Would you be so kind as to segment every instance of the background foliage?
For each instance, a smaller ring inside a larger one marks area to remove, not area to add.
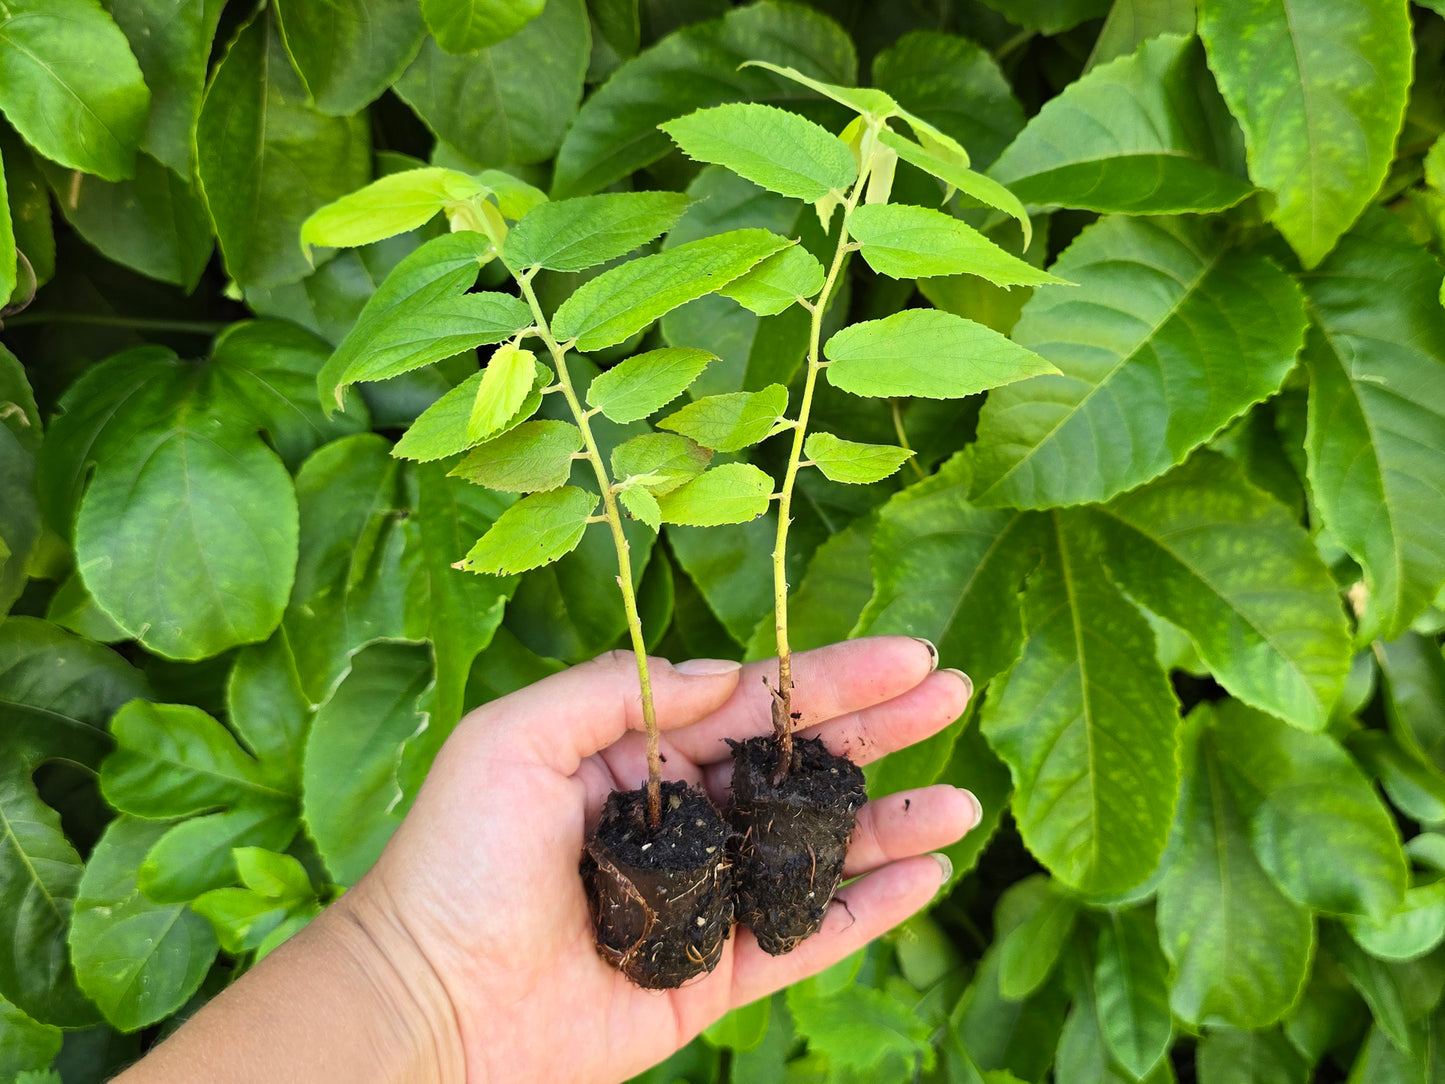
[[[473,349],[379,385],[343,413],[323,413],[315,378],[380,281],[437,228],[354,250],[302,252],[299,225],[313,210],[381,175],[428,161],[468,171],[503,169],[560,197],[631,188],[682,191],[695,200],[662,247],[755,225],[823,244],[812,209],[679,155],[657,124],[727,100],[785,104],[838,131],[845,110],[742,60],[759,57],[835,83],[875,85],[954,138],[1030,207],[1032,234],[957,195],[945,207],[1075,285],[1003,290],[974,278],[853,262],[834,325],[932,305],[1005,331],[1060,369],[965,401],[863,399],[820,386],[818,427],[846,439],[913,445],[918,468],[866,487],[803,474],[791,555],[795,646],[879,631],[928,635],[980,688],[974,707],[944,733],[869,768],[873,795],[943,780],[975,789],[987,823],[952,851],[956,880],[928,914],[831,971],[729,1017],[646,1079],[653,1082],[1422,1081],[1435,1078],[1445,1015],[1445,327],[1439,258],[1445,224],[1445,18],[1401,0],[913,0],[895,4],[703,0],[270,0],[8,0],[0,5],[0,296],[10,296],[0,353],[0,715],[0,1079],[94,1081],[133,1058],[361,875],[395,826],[440,742],[464,710],[619,643],[624,628],[601,524],[558,564],[506,580],[449,567],[513,500],[390,454],[392,438],[479,366]],[[629,527],[653,649],[671,656],[765,657],[771,650],[770,522],[717,529]],[[799,308],[766,317],[709,295],[592,360],[581,382],[643,346],[697,347],[720,355],[693,387],[698,397],[793,382],[808,332]],[[938,207],[942,187],[903,161],[893,201]],[[536,283],[550,309],[581,277],[548,271]],[[609,444],[647,428],[594,420]],[[773,440],[751,457],[776,472]]]

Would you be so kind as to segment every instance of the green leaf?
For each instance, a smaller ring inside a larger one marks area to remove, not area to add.
[[[414,0],[369,0],[339,5],[329,0],[279,0],[277,6],[280,28],[289,56],[317,109],[329,115],[346,116],[359,112],[388,88],[417,53],[427,28]]]
[[[1191,35],[1196,27],[1195,0],[1115,0],[1096,41],[1085,70],[1092,71],[1096,66],[1135,52],[1147,40],[1163,34]]]
[[[771,1016],[772,999],[762,998],[750,1004],[733,1009],[703,1032],[703,1038],[713,1046],[730,1048],[736,1052],[752,1050],[761,1044],[768,1030]]]
[[[1263,868],[1252,847],[1246,815],[1225,775],[1223,739],[1208,725],[1212,712],[1203,704],[1192,712],[1189,727],[1200,732],[1197,742],[1186,743],[1186,763],[1175,827],[1177,848],[1158,889],[1158,921],[1161,944],[1174,969],[1170,1000],[1174,1013],[1187,1023],[1220,1022],[1247,1029],[1264,1027],[1279,1019],[1295,1002],[1307,978],[1314,939],[1311,912],[1284,896]]]
[[[264,938],[277,928],[286,919],[290,906],[245,888],[224,887],[208,891],[191,902],[190,909],[209,922],[222,948],[235,956],[255,950]]]
[[[485,440],[501,432],[527,399],[536,381],[538,373],[535,353],[507,342],[494,351],[482,374],[466,427],[467,440],[474,442]]]
[[[16,246],[8,195],[4,173],[4,163],[0,160],[0,298],[9,299],[16,289],[18,264],[16,253]]]
[[[1053,972],[1066,946],[1072,939],[1080,909],[1077,899],[1057,889],[1054,881],[1041,874],[1017,883],[1009,892],[1021,902],[1031,904],[1031,910],[1015,927],[998,938],[998,986],[1001,996],[1012,1001],[1021,1001],[1038,991]]]
[[[659,499],[664,522],[688,526],[714,526],[730,523],[741,523],[754,519],[767,510],[774,484],[769,476],[751,464],[729,463],[708,470]]]
[[[1110,5],[1108,0],[984,0],[988,5],[1006,17],[1011,22],[1028,30],[1048,35],[1056,35],[1068,30],[1089,19],[1104,16]]]
[[[1169,214],[1225,210],[1252,193],[1237,146],[1237,131],[1205,65],[1203,51],[1192,36],[1170,35],[1150,39],[1138,51],[1096,68],[1051,99],[996,162],[989,174],[1026,202],[1135,214]]]
[[[572,470],[575,455],[583,446],[582,434],[574,424],[559,421],[535,420],[522,423],[506,433],[475,448],[449,473],[478,485],[507,492],[523,493],[555,489],[565,484]]]
[[[953,1010],[951,1022],[952,1037],[969,1056],[979,1071],[1009,1071],[1027,1080],[1042,1079],[1049,1067],[1064,1019],[1069,997],[1060,983],[1046,985],[1032,997],[1015,1001],[1003,995],[999,986],[1000,950],[992,945],[984,956],[969,985]],[[996,917],[997,932],[1004,933],[1010,926],[1005,903],[1001,900]]]
[[[560,340],[576,340],[577,349],[587,352],[618,344],[684,302],[714,292],[791,242],[768,231],[750,228],[710,237],[625,263],[586,282],[559,307],[552,321],[553,334]]]
[[[626,423],[643,419],[660,409],[685,391],[715,357],[707,351],[683,348],[663,348],[632,356],[597,376],[587,390],[587,403],[615,422]]]
[[[1402,1053],[1421,1053],[1414,1049],[1417,1032],[1412,1025],[1431,1012],[1439,1004],[1445,972],[1439,955],[1404,963],[1377,960],[1361,950],[1338,925],[1326,922],[1320,927],[1320,945],[1339,965],[1369,1007],[1376,1023]]]
[[[1315,327],[1308,336],[1304,357],[1310,378],[1309,423],[1305,444],[1311,493],[1326,526],[1363,568],[1368,590],[1358,638],[1394,640],[1445,586],[1445,522],[1438,513],[1441,494],[1445,492],[1445,314],[1438,299],[1442,275],[1438,262],[1415,246],[1387,216],[1371,214],[1341,244],[1333,256],[1303,281]]]
[[[171,827],[147,853],[139,869],[139,888],[154,903],[186,903],[211,890],[231,884],[238,873],[232,850],[237,847],[252,846],[280,849],[289,846],[299,826],[297,806],[293,804],[242,804],[227,810],[184,820]]]
[[[936,153],[885,128],[879,134],[880,142],[895,152],[901,159],[943,181],[952,189],[957,189],[970,198],[986,205],[1006,212],[1019,222],[1023,236],[1023,248],[1027,249],[1032,241],[1032,223],[1023,205],[1015,195],[993,178],[974,171],[941,154]]]
[[[422,10],[427,25],[442,48],[451,53],[464,53],[483,48],[511,37],[543,11],[543,0],[422,0]]]
[[[865,321],[843,328],[826,341],[823,354],[832,362],[827,371],[830,384],[854,394],[877,397],[916,396],[931,398],[959,398],[1033,376],[1059,372],[1052,363],[984,325],[935,309],[907,309],[881,319]]]
[[[129,1032],[164,1019],[182,1006],[199,987],[217,953],[217,943],[207,921],[181,904],[159,905],[144,897],[137,884],[137,871],[143,858],[169,825],[122,815],[108,827],[92,853],[80,883],[69,941],[79,983],[115,1027]]]
[[[912,454],[910,450],[893,446],[858,443],[844,440],[825,432],[815,432],[808,435],[804,445],[804,453],[830,481],[854,484],[867,484],[879,481],[895,473]]]
[[[1152,914],[1146,908],[1108,912],[1102,917],[1094,975],[1094,989],[1100,1032],[1113,1059],[1135,1080],[1145,1079],[1165,1057],[1173,1037],[1169,1000],[1169,965],[1163,955]]]
[[[543,203],[529,211],[506,236],[502,255],[511,267],[520,269],[538,266],[557,271],[581,271],[629,253],[669,230],[691,203],[687,195],[670,192],[621,192]]]
[[[596,506],[598,497],[573,485],[556,490],[528,495],[505,511],[487,533],[473,547],[459,566],[467,571],[500,575],[508,575],[549,564],[576,548],[586,528],[586,521]]]
[[[468,426],[484,372],[478,371],[461,384],[447,392],[420,415],[391,451],[397,457],[424,462],[434,461],[466,450],[478,443],[468,436]],[[536,365],[537,375],[531,391],[507,422],[493,435],[493,439],[522,423],[536,412],[542,401],[542,389],[550,383],[551,373],[544,365]]]
[[[1424,823],[1437,823],[1445,821],[1445,775],[1419,757],[1408,752],[1386,731],[1370,729],[1355,732],[1346,739],[1347,748],[1369,775],[1378,778],[1391,803],[1407,816]]]
[[[950,459],[936,474],[899,492],[883,507],[872,545],[873,596],[858,620],[854,634],[900,634],[925,637],[938,646],[943,665],[966,667],[979,689],[1014,662],[1024,642],[1020,595],[1026,575],[1037,565],[1043,544],[1039,534],[1045,520],[1032,514],[973,507],[966,497],[972,483],[971,460],[964,454]],[[989,613],[986,624],[971,619],[969,614]]]
[[[401,790],[398,781],[404,743],[425,724],[417,701],[432,683],[431,661],[425,649],[412,645],[381,643],[363,649],[351,659],[348,673],[318,710],[307,739],[303,763],[303,813],[306,825],[333,879],[341,885],[353,885],[374,862],[402,817]]]
[[[825,278],[823,268],[816,258],[800,246],[792,246],[766,258],[748,272],[719,290],[720,295],[734,300],[757,315],[770,316],[780,313],[801,299],[811,298],[823,288]]]
[[[645,433],[626,441],[614,447],[610,459],[614,476],[620,483],[635,477],[642,480],[641,484],[657,495],[669,493],[703,472],[712,458],[713,452],[687,437],[664,433]]]
[[[999,286],[1065,283],[1062,279],[1011,256],[973,228],[947,214],[927,208],[907,205],[870,204],[857,208],[848,219],[848,233],[862,245],[862,257],[875,271],[893,278],[914,278],[965,273],[977,275]]]
[[[534,0],[522,0],[541,14],[507,39],[475,52],[447,53],[444,42],[425,40],[418,56],[396,84],[395,91],[437,136],[477,165],[500,166],[537,163],[553,157],[578,109],[590,50],[590,32],[583,0],[547,0],[545,8]],[[464,2],[514,3],[518,0],[464,0]]]
[[[390,174],[317,210],[302,223],[300,235],[303,247],[309,250],[310,246],[354,247],[367,244],[418,228],[451,205],[464,204],[488,191],[476,178],[455,170],[431,167]]]
[[[41,172],[38,158],[11,130],[0,131],[0,145],[4,150],[5,195],[15,246],[27,259],[39,285],[43,285],[52,278],[55,268],[55,244],[49,193]]]
[[[796,114],[772,106],[754,103],[733,103],[702,110],[659,125],[688,156],[697,161],[722,165],[765,189],[812,203],[831,193],[842,194],[857,178],[857,165],[849,147],[826,129]]]
[[[366,303],[355,323],[318,376],[317,388],[326,410],[341,406],[344,386],[359,381],[387,379],[489,343],[501,342],[533,321],[528,304],[513,296],[492,292],[470,293],[489,242],[481,234],[465,231],[433,239],[400,262]]]
[[[95,0],[10,0],[0,12],[0,109],[26,141],[47,159],[114,181],[134,175],[135,153],[144,132],[150,96],[133,53],[115,22]]]
[[[244,847],[236,849],[235,858],[240,879],[246,887],[270,899],[295,900],[308,899],[314,895],[309,875],[303,865],[292,856],[257,847]]]
[[[36,487],[36,458],[41,449],[42,424],[24,367],[8,350],[0,346],[0,499],[4,502],[5,513],[0,519],[0,543],[8,552],[0,561],[0,616],[6,612],[25,587],[29,556],[41,535],[41,519]]]
[[[932,1064],[933,1052],[929,1042],[930,1029],[906,1004],[877,989],[855,983],[824,993],[815,992],[810,981],[789,987],[786,993],[788,1007],[797,1031],[808,1039],[810,1049],[825,1054],[831,1067],[867,1074],[891,1055],[901,1055],[911,1066],[917,1063]]]
[[[558,198],[597,191],[665,156],[673,147],[659,124],[694,110],[731,101],[749,100],[784,106],[808,100],[793,83],[755,67],[739,68],[748,59],[762,59],[803,68],[808,74],[843,84],[856,80],[857,56],[846,32],[826,16],[798,5],[764,2],[731,11],[724,18],[685,27],[620,66],[579,111],[557,155],[553,193]]]
[[[1421,764],[1445,771],[1445,660],[1438,645],[1431,639],[1415,633],[1407,633],[1397,640],[1386,643],[1376,642],[1372,649],[1384,676],[1385,705],[1390,731],[1400,748]]]
[[[1432,951],[1445,939],[1445,880],[1411,887],[1406,891],[1403,902],[1397,911],[1379,921],[1364,917],[1348,917],[1343,921],[1352,938],[1372,956],[1388,960],[1406,961],[1416,959]]]
[[[226,51],[207,88],[195,134],[197,175],[229,275],[244,287],[273,286],[301,279],[311,268],[296,240],[303,221],[316,209],[362,186],[370,177],[369,129],[362,117],[331,118],[310,106],[268,13],[262,12],[245,25]]]
[[[9,1002],[0,997],[0,1077],[10,1078],[27,1070],[45,1070],[60,1052],[63,1034],[59,1028],[35,1021]]]
[[[645,523],[655,531],[660,531],[662,520],[662,512],[657,497],[647,488],[639,486],[622,490],[619,494],[619,501],[630,516]]]
[[[706,397],[690,403],[657,423],[658,428],[680,433],[706,448],[726,452],[736,451],[757,443],[769,435],[775,425],[786,412],[788,404],[788,389],[779,383],[757,392],[740,392]]]
[[[1200,0],[1199,31],[1224,98],[1243,127],[1252,179],[1277,197],[1270,216],[1308,268],[1319,262],[1371,201],[1388,170],[1403,117],[1411,75],[1411,25],[1406,8],[1389,0],[1302,0],[1296,3],[1265,0],[1242,6],[1216,0]]]
[[[1182,467],[1099,508],[1099,524],[1106,540],[1108,568],[1125,592],[1187,633],[1212,673],[1238,698],[1308,730],[1323,730],[1350,666],[1350,641],[1337,589],[1310,539],[1292,514],[1246,482],[1235,464],[1211,453],[1198,453]]]
[[[1263,257],[1230,250],[1227,238],[1206,220],[1112,218],[1088,227],[1054,266],[1056,271],[1080,283],[1078,289],[1037,289],[1012,334],[1021,347],[1035,348],[1063,374],[1037,377],[993,392],[980,414],[974,497],[980,504],[1034,507],[1102,501],[1164,472],[1251,404],[1275,392],[1294,363],[1305,325],[1299,292],[1287,275]]]
[[[1226,1027],[1209,1029],[1195,1050],[1199,1084],[1304,1084],[1311,1079],[1310,1069],[1301,1055],[1280,1030],[1249,1031]]]

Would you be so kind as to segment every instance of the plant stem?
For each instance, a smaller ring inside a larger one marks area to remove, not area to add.
[[[779,491],[778,526],[773,554],[776,644],[779,663],[778,686],[773,692],[772,716],[779,753],[775,784],[781,783],[790,770],[793,754],[793,738],[791,649],[788,640],[788,588],[785,563],[792,497],[799,468],[817,379],[824,365],[821,359],[821,330],[828,303],[850,248],[847,229],[848,221],[865,188],[870,158],[866,153],[857,179],[844,205],[837,246],[822,288],[812,304],[807,370],[785,476]],[[877,130],[870,127],[870,136]]]
[[[892,398],[890,402],[894,427],[900,447],[907,451],[912,451],[903,422],[900,399]],[[912,456],[909,461],[913,469],[921,481],[927,476],[918,463],[917,456]]]
[[[646,650],[630,563],[630,546],[624,531],[621,516],[605,464],[589,423],[590,414],[579,401],[565,362],[566,348],[555,340],[531,283],[531,275],[512,273],[532,310],[539,335],[547,347],[555,365],[560,386],[583,437],[586,459],[591,463],[600,489],[607,522],[612,534],[618,558],[618,580],[636,660],[647,740],[648,779],[646,784],[649,820],[653,827],[659,827],[661,819],[661,761],[658,732]]]
[[[12,328],[50,323],[64,323],[122,328],[143,331],[187,333],[210,336],[217,334],[229,325],[223,322],[193,321],[138,318],[97,314],[57,312],[35,312],[9,317],[3,321],[5,327]]]

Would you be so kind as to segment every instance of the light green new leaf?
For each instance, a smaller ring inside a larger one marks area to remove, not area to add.
[[[445,393],[419,416],[391,451],[395,457],[423,462],[434,461],[466,450],[478,443],[468,436],[468,426],[484,372],[478,371],[454,388]],[[493,439],[529,419],[542,403],[542,389],[551,383],[551,371],[538,363],[533,388],[515,412],[493,435]]]
[[[1215,705],[1212,729],[1217,736],[1218,760],[1235,795],[1236,806],[1247,823],[1258,860],[1285,893],[1304,905],[1327,912],[1366,915],[1381,921],[1398,910],[1409,882],[1407,864],[1393,819],[1353,760],[1330,736],[1307,733],[1232,701]]]
[[[259,847],[239,847],[234,855],[240,880],[248,888],[271,899],[300,900],[313,896],[311,880],[304,866],[295,857]]]
[[[688,156],[697,161],[721,165],[767,190],[812,203],[831,193],[843,193],[857,177],[857,165],[850,147],[829,131],[799,115],[772,106],[755,103],[733,103],[705,109],[659,125]]]
[[[908,205],[870,204],[855,209],[848,221],[848,233],[862,245],[862,257],[876,272],[895,278],[917,278],[966,273],[980,276],[999,286],[1062,283],[1066,281],[1009,254],[973,228],[947,214],[927,208]]]
[[[881,319],[859,322],[837,332],[824,344],[824,354],[832,363],[827,369],[828,381],[845,392],[874,397],[913,396],[932,398],[959,398],[1033,376],[1059,372],[1051,362],[984,325],[935,309],[907,309]]]
[[[1404,230],[1383,213],[1368,215],[1318,270],[1302,279],[1315,325],[1306,342],[1305,361],[1310,377],[1309,421],[1306,442],[1310,491],[1326,526],[1363,568],[1368,591],[1358,638],[1392,640],[1404,632],[1445,586],[1445,518],[1439,514],[1445,494],[1445,313],[1439,300],[1442,275],[1439,263],[1410,240]]]
[[[46,159],[114,181],[133,176],[136,150],[145,131],[150,95],[137,62],[121,30],[96,0],[8,0],[0,10],[0,109],[22,137]]]
[[[1101,918],[1094,977],[1094,993],[1100,1031],[1113,1059],[1137,1081],[1146,1078],[1165,1056],[1174,1036],[1169,1001],[1169,966],[1161,950],[1153,915],[1148,909],[1137,909],[1106,912]]]
[[[583,447],[583,437],[577,426],[567,422],[548,420],[526,421],[502,435],[475,448],[448,473],[478,485],[506,492],[523,493],[555,489],[565,484],[571,472],[575,454]]]
[[[1132,597],[1188,634],[1207,666],[1236,697],[1308,730],[1323,730],[1351,665],[1349,634],[1337,589],[1311,539],[1288,510],[1248,484],[1234,463],[1211,453],[1198,453],[1182,466],[1100,508],[1098,517],[1106,542],[1109,571]]]
[[[909,450],[894,446],[859,443],[845,440],[825,432],[815,432],[807,436],[804,446],[804,454],[831,481],[852,484],[870,484],[894,474],[913,453]]]
[[[1089,548],[1085,523],[1056,512],[1044,566],[1031,577],[1025,599],[1027,637],[1017,663],[992,689],[981,718],[982,732],[1011,770],[1016,788],[1012,809],[1026,846],[1067,886],[1091,893],[1121,892],[1139,883],[1153,870],[1163,852],[1178,786],[1177,706],[1166,676],[1155,660],[1153,637],[1147,623],[1108,579]]]
[[[507,235],[502,254],[508,265],[518,270],[536,266],[558,271],[581,271],[629,253],[669,230],[691,203],[686,194],[669,192],[624,192],[582,197],[540,204],[527,213]]]
[[[16,253],[16,245],[4,173],[4,163],[0,160],[0,297],[8,301],[16,288],[18,263]],[[8,554],[0,554],[0,565]]]
[[[1192,712],[1188,727],[1201,733],[1186,755],[1186,767],[1175,827],[1176,850],[1159,886],[1157,914],[1161,944],[1174,969],[1170,1001],[1175,1014],[1188,1023],[1221,1022],[1247,1029],[1264,1027],[1279,1019],[1295,1002],[1307,978],[1315,938],[1311,912],[1282,894],[1255,854],[1246,817],[1227,778],[1222,738],[1207,726],[1213,712],[1204,704]]]
[[[1417,959],[1432,951],[1445,939],[1445,881],[1436,881],[1409,888],[1399,909],[1379,922],[1363,916],[1347,916],[1343,921],[1352,938],[1371,955],[1385,960],[1404,961]]]
[[[511,37],[542,12],[545,0],[422,0],[421,9],[427,25],[441,47],[449,53],[465,53],[484,48]]]
[[[1034,349],[1060,369],[1063,375],[1037,377],[991,393],[979,417],[974,498],[982,505],[1036,508],[1101,501],[1164,472],[1249,406],[1276,391],[1296,359],[1305,324],[1302,300],[1290,277],[1264,257],[1230,250],[1227,237],[1206,219],[1137,219],[1113,216],[1087,228],[1055,264],[1055,270],[1080,284],[1076,289],[1036,289],[1012,334],[1020,345]]]
[[[666,405],[688,388],[716,356],[706,351],[686,348],[661,348],[630,357],[595,377],[587,389],[586,401],[614,422],[627,423],[641,420]]]
[[[276,0],[280,29],[289,55],[318,110],[329,115],[347,116],[358,112],[383,93],[414,58],[427,30],[416,0],[356,0],[342,5],[330,0]]]
[[[300,233],[301,245],[308,250],[313,245],[336,247],[358,247],[418,228],[450,205],[464,203],[486,192],[487,188],[474,177],[451,169],[430,167],[389,174],[317,210],[303,222]]]
[[[197,991],[219,948],[208,922],[183,904],[162,905],[151,902],[137,885],[137,871],[145,855],[168,827],[168,823],[123,816],[111,823],[93,850],[80,883],[69,940],[79,984],[118,1030],[133,1031],[171,1015]]]
[[[293,803],[242,804],[224,811],[186,819],[174,824],[147,853],[139,869],[139,886],[144,895],[154,903],[186,903],[207,891],[234,883],[237,872],[232,850],[242,845],[281,849],[290,845],[299,825],[297,804]]]
[[[1301,1053],[1280,1029],[1249,1031],[1228,1027],[1210,1028],[1197,1045],[1195,1057],[1199,1084],[1306,1084],[1313,1077],[1310,1068]]]
[[[998,983],[1001,996],[1013,1001],[1021,1001],[1039,990],[1052,973],[1066,946],[1072,939],[1080,909],[1077,899],[1055,888],[1055,882],[1041,874],[1017,883],[1009,890],[1012,898],[1029,907],[1026,917],[998,940]]]
[[[278,927],[285,919],[291,907],[247,888],[223,887],[206,892],[190,903],[190,909],[209,922],[222,948],[229,953],[240,955],[255,950],[263,939]]]
[[[897,105],[886,92],[875,89],[840,85],[823,81],[804,74],[796,68],[763,60],[750,60],[741,66],[762,68],[782,76],[792,82],[806,87],[861,114],[871,114],[881,120],[898,112]]]
[[[759,316],[771,316],[782,312],[801,298],[811,298],[819,292],[824,284],[825,276],[822,266],[807,250],[795,245],[766,258],[745,274],[719,290],[721,295],[732,299]]]
[[[687,526],[714,526],[753,520],[767,510],[773,488],[773,479],[752,464],[730,463],[706,471],[680,487],[660,497],[659,503],[664,522]]]
[[[581,286],[558,308],[551,324],[554,335],[560,340],[576,339],[577,349],[587,352],[618,344],[683,303],[713,292],[743,274],[763,259],[791,243],[764,229],[747,229],[717,235],[634,260],[607,271]]]
[[[619,482],[636,477],[656,496],[670,492],[703,472],[713,456],[713,451],[686,437],[667,433],[645,433],[621,443],[613,449],[610,459],[614,476]]]
[[[1203,51],[1193,36],[1165,35],[1146,42],[1138,51],[1096,68],[1047,102],[989,172],[1025,202],[1134,214],[1168,214],[1222,210],[1243,200],[1253,189],[1244,173],[1237,131],[1205,65]]]
[[[632,517],[645,523],[655,531],[660,531],[662,520],[661,506],[653,492],[640,485],[620,491],[619,496],[622,506]]]
[[[880,141],[905,161],[944,181],[948,186],[981,203],[1006,212],[1019,222],[1023,235],[1023,248],[1027,249],[1032,241],[1032,223],[1023,205],[1015,195],[992,177],[976,172],[885,128],[879,134]]]
[[[492,355],[482,374],[466,427],[467,440],[475,442],[488,439],[501,431],[524,403],[536,381],[537,367],[535,353],[508,343],[499,347]]]
[[[587,519],[599,501],[596,495],[574,486],[567,486],[557,490],[529,495],[507,509],[490,529],[472,548],[458,567],[471,572],[509,575],[549,564],[575,549],[585,532]]]
[[[788,389],[780,384],[774,384],[756,392],[742,392],[711,396],[696,400],[657,422],[658,428],[679,433],[710,449],[726,452],[736,451],[765,439],[779,419],[786,413],[788,402]]]
[[[1411,23],[1406,6],[1387,0],[1199,0],[1199,30],[1222,95],[1243,127],[1251,178],[1277,197],[1271,217],[1308,268],[1318,264],[1374,197],[1387,172],[1403,118],[1411,76]]]

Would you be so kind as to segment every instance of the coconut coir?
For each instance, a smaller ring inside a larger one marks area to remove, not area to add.
[[[731,845],[738,922],[750,928],[765,951],[776,956],[787,952],[820,928],[829,904],[841,881],[844,861],[857,810],[867,801],[863,771],[849,759],[830,754],[819,739],[794,739],[790,770],[780,784],[775,784],[780,749],[771,736],[730,743],[735,767],[727,816],[734,833]]]
[[[647,989],[672,989],[716,966],[733,921],[732,882],[726,844],[729,828],[703,794],[677,781],[662,784],[662,822],[656,829],[649,824],[645,789],[610,794],[596,830],[586,845],[580,869],[595,926],[599,954],[636,984]]]

